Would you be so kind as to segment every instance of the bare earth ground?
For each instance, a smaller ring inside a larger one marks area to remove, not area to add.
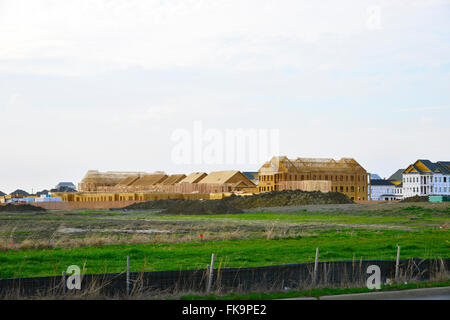
[[[212,215],[163,215],[156,211],[52,211],[41,213],[0,213],[0,242],[4,249],[86,246],[109,244],[166,243],[198,241],[200,233],[210,240],[222,240],[263,238],[268,239],[315,235],[330,229],[400,230],[411,231],[423,228],[436,228],[448,226],[450,203],[383,203],[375,204],[309,205],[289,207],[263,208],[248,210],[244,214]]]

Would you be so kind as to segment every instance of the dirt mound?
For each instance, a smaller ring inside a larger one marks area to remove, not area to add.
[[[46,212],[47,210],[43,208],[26,204],[9,204],[5,205],[1,205],[0,208],[0,212]]]
[[[231,206],[223,200],[195,200],[173,199],[167,200],[157,200],[134,204],[127,207],[124,209],[131,210],[152,210],[159,209],[163,210],[162,213],[179,214],[217,214],[238,213],[242,213],[242,211]]]
[[[158,200],[141,203],[137,203],[129,206],[123,209],[130,210],[152,210],[159,209],[166,213],[197,214],[241,213],[241,210],[266,207],[277,207],[320,204],[349,204],[354,202],[344,194],[335,192],[323,193],[318,191],[310,192],[297,190],[295,191],[287,190],[285,191],[277,191],[242,197],[234,195],[225,198],[221,200],[188,200],[180,199]]]
[[[427,196],[417,196],[417,195],[415,196],[406,198],[400,201],[401,202],[409,203],[412,202],[427,202],[429,201],[429,197]]]
[[[132,210],[149,210],[166,209],[181,202],[184,202],[188,200],[178,199],[170,199],[166,200],[156,200],[139,203],[135,203],[123,209]]]
[[[327,204],[349,204],[354,202],[349,197],[341,193],[333,192],[324,193],[319,191],[310,192],[298,190],[286,190],[284,191],[276,191],[249,196],[245,196],[243,197],[234,195],[223,200],[227,201],[232,206],[239,209],[249,209],[267,207],[276,207],[293,206],[304,205]]]

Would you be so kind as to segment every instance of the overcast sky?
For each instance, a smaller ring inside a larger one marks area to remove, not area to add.
[[[0,190],[8,193],[20,187],[27,191],[51,188],[61,181],[79,182],[88,169],[184,173],[227,169],[258,170],[260,165],[244,164],[178,164],[170,157],[175,144],[171,137],[176,129],[193,130],[195,121],[200,121],[205,129],[279,129],[279,154],[296,157],[354,158],[370,172],[386,177],[417,159],[450,160],[450,0],[313,1],[287,0],[82,0],[75,1],[45,0],[0,0],[0,135],[3,140],[0,149]]]

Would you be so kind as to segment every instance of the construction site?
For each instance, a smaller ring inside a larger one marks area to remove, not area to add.
[[[78,185],[78,192],[53,192],[45,197],[23,196],[15,202],[32,202],[36,205],[48,209],[76,209],[80,208],[99,209],[106,209],[126,206],[138,202],[174,199],[197,200],[217,200],[234,195],[245,196],[274,191],[292,190],[330,192],[336,192],[341,193],[356,201],[363,201],[368,199],[368,172],[353,159],[345,158],[337,161],[332,159],[300,158],[292,160],[284,156],[273,158],[262,165],[258,172],[243,172],[235,170],[212,172],[208,174],[204,172],[195,172],[188,174],[167,174],[161,171],[157,171],[153,173],[141,172],[125,172],[89,170]],[[4,195],[0,201],[6,203],[11,196]]]
[[[337,161],[333,159],[305,158],[289,159],[285,156],[281,157],[274,157],[260,168],[258,190],[260,192],[290,190],[316,191],[329,192],[337,192],[345,194],[352,200],[368,200],[368,184],[369,176],[366,170],[357,162],[353,159],[349,158],[343,158]]]

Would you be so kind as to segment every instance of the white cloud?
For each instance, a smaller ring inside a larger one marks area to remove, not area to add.
[[[374,12],[369,8],[379,8],[379,14],[398,15],[408,7],[409,2],[393,3],[380,1],[340,1],[338,6],[333,0],[313,4],[309,1],[237,0],[173,0],[161,1],[115,0],[103,1],[81,0],[76,2],[47,0],[3,0],[3,13],[0,17],[0,70],[49,74],[79,75],[138,66],[150,69],[162,69],[182,67],[196,67],[244,70],[287,67],[312,68],[334,68],[352,64],[351,52],[333,59],[330,53],[341,48],[354,50],[353,37],[374,37],[372,31],[380,29],[376,23],[381,23],[385,37],[391,31],[389,21],[373,19]],[[418,6],[430,6],[429,2],[415,1]],[[448,2],[435,1],[431,4],[435,6]],[[332,59],[326,64],[322,63],[324,59]],[[367,27],[368,20],[373,28]]]

